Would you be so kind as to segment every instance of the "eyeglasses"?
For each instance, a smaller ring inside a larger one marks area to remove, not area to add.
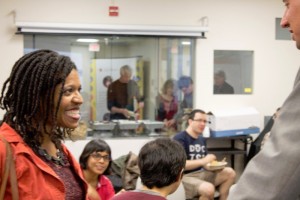
[[[206,120],[200,119],[193,119],[193,121],[200,122],[204,122],[205,124],[209,121]]]
[[[91,154],[90,154],[92,158],[96,160],[97,161],[101,161],[99,160],[103,159],[103,161],[108,162],[106,161],[110,161],[110,156],[108,155],[102,156],[101,154],[97,153],[93,153]]]

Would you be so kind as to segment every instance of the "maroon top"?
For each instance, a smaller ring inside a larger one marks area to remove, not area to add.
[[[117,195],[112,198],[111,200],[166,200],[166,198],[159,195],[157,193],[139,190],[136,190],[132,191],[128,191]]]
[[[66,196],[65,196],[67,200],[84,200],[85,198],[84,191],[84,187],[82,182],[78,176],[74,173],[73,169],[68,160],[65,154],[63,159],[66,164],[64,166],[58,165],[52,162],[42,158],[54,171],[59,177],[62,181],[64,183]]]
[[[164,96],[160,95],[156,98],[158,98],[158,107],[156,120],[160,121],[164,121],[166,119],[168,120],[173,119],[174,115],[177,113],[178,109],[178,102],[175,96],[174,96],[172,100],[170,101],[162,97]]]

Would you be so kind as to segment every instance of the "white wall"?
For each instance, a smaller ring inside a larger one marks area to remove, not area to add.
[[[293,41],[275,41],[275,17],[281,17],[284,10],[283,2],[279,0],[218,0],[214,1],[208,0],[125,0],[71,0],[55,0],[51,1],[39,0],[24,0],[20,1],[14,0],[0,0],[0,64],[1,68],[0,81],[0,87],[8,76],[11,68],[15,61],[23,55],[23,36],[13,34],[17,31],[13,20],[21,21],[42,22],[73,23],[125,24],[175,25],[200,25],[199,19],[204,16],[208,17],[210,31],[206,40],[198,39],[197,44],[195,89],[196,91],[195,106],[208,111],[226,107],[233,108],[245,106],[255,106],[262,115],[271,115],[282,103],[292,89],[293,81],[300,62],[300,53],[296,49]],[[212,95],[213,73],[213,53],[214,49],[225,50],[254,50],[254,86],[252,95]],[[119,17],[108,17],[108,7],[111,2],[119,6]],[[0,110],[0,119],[3,114]]]
[[[124,138],[120,139],[108,138],[100,138],[103,139],[107,142],[111,149],[112,153],[112,159],[116,159],[121,156],[126,155],[131,151],[133,153],[137,155],[138,155],[139,152],[142,146],[148,142],[154,139],[155,138]],[[85,146],[92,138],[86,138],[88,139],[75,141],[67,140],[64,142],[67,147],[72,153],[77,160],[79,160],[79,158]]]

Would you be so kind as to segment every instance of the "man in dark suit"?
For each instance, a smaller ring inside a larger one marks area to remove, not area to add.
[[[275,200],[273,199],[284,200],[294,200],[299,196],[300,192],[300,125],[299,121],[300,113],[300,71],[298,71],[293,90],[281,107],[279,116],[277,117],[272,129],[270,138],[265,144],[263,149],[249,162],[244,172],[236,185],[231,188],[228,200],[247,200],[252,199]],[[297,48],[300,49],[300,0],[283,0],[287,8],[281,21],[281,26],[284,28],[288,28],[292,35],[293,41],[295,39]]]

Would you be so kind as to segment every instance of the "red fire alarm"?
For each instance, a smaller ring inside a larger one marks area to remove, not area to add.
[[[109,16],[118,16],[119,12],[119,10],[118,6],[109,6]]]

